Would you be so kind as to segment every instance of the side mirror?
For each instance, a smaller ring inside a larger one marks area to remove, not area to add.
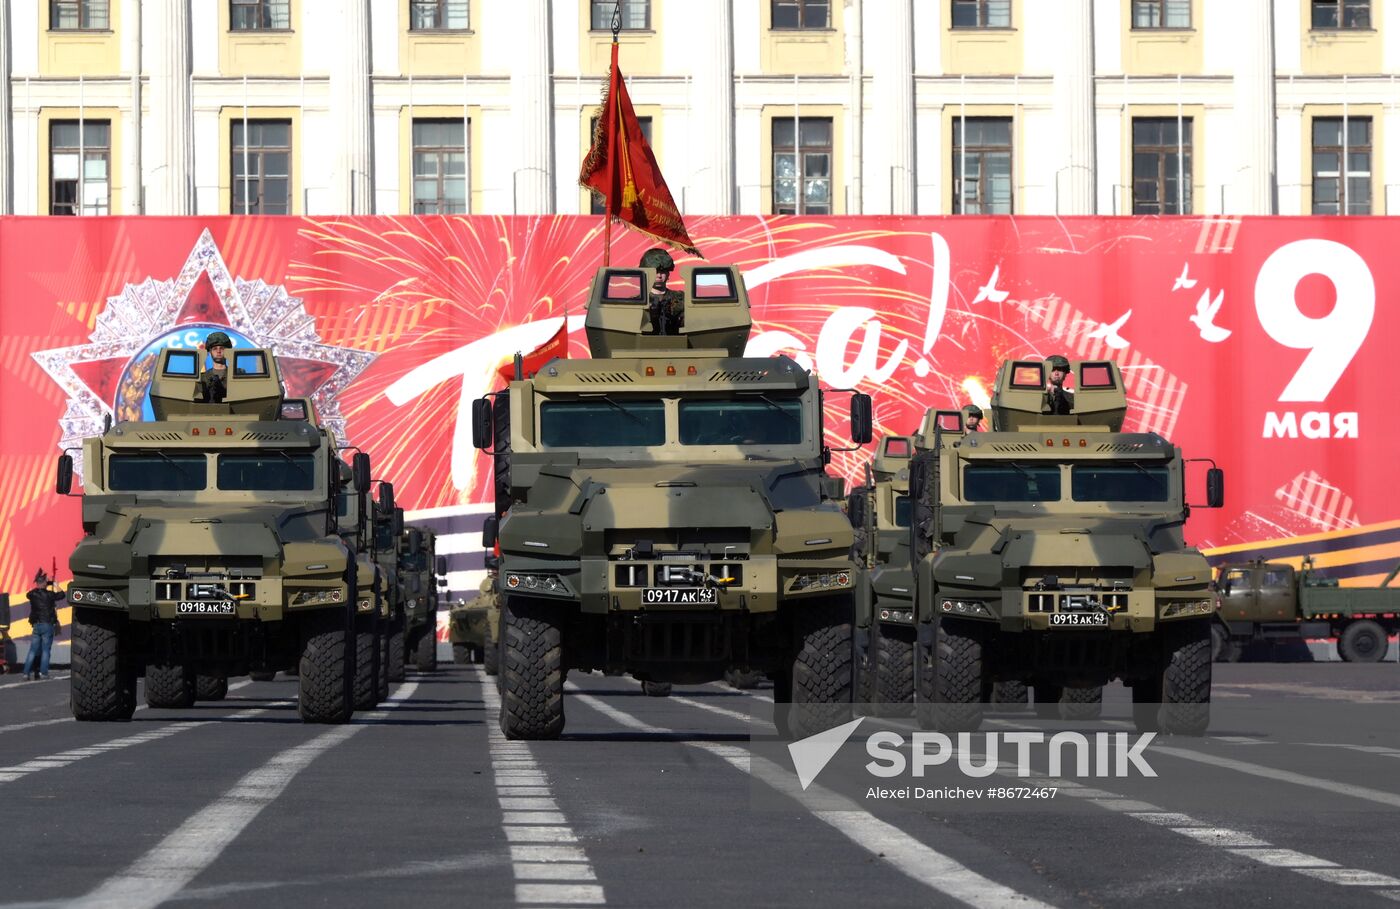
[[[861,393],[857,393],[852,395],[850,410],[851,435],[852,441],[858,445],[868,444],[873,438],[873,408],[871,396]]]
[[[409,529],[408,536],[408,551],[410,555],[415,556],[422,550],[422,532],[417,528]]]
[[[1224,504],[1224,471],[1219,468],[1210,468],[1207,472],[1206,480],[1207,490],[1207,508],[1221,508]]]
[[[404,516],[403,509],[395,507],[393,511],[393,516],[391,520],[391,536],[396,539],[402,536],[404,531]]]
[[[385,512],[392,512],[396,509],[395,502],[395,497],[393,485],[387,482],[379,483],[378,502],[381,510]]]
[[[447,588],[449,584],[448,580],[444,577],[440,577],[437,581],[437,586],[440,588]]]
[[[71,493],[73,474],[73,458],[67,454],[61,454],[58,459],[55,489],[57,494],[66,496]]]
[[[370,456],[364,452],[355,452],[352,459],[352,475],[355,488],[358,493],[363,494],[369,491],[371,483],[371,465]]]
[[[447,560],[445,556],[437,556],[435,565],[436,573],[441,576],[446,574],[448,570]]]
[[[497,542],[499,529],[499,520],[498,516],[492,515],[486,518],[483,524],[482,535],[482,547],[488,550],[494,550]]]
[[[474,448],[483,450],[491,447],[493,440],[493,425],[491,401],[484,397],[473,401],[472,408],[472,436]]]

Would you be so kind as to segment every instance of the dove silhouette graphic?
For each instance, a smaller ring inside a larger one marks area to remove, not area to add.
[[[1086,340],[1102,339],[1107,346],[1116,350],[1120,350],[1128,346],[1129,342],[1118,333],[1132,314],[1131,308],[1112,323],[1101,323],[1085,336]]]
[[[1172,290],[1174,292],[1180,289],[1191,289],[1197,284],[1197,280],[1188,277],[1189,267],[1189,262],[1183,264],[1183,269],[1180,276],[1175,279]]]
[[[999,265],[994,267],[993,272],[987,284],[980,287],[978,293],[972,301],[972,305],[987,300],[996,303],[1002,303],[1008,296],[1010,292],[1000,290],[996,287],[999,277]]]
[[[1201,339],[1211,343],[1219,343],[1227,339],[1233,333],[1229,330],[1216,326],[1213,321],[1222,306],[1224,291],[1219,291],[1212,301],[1209,288],[1203,292],[1196,305],[1196,312],[1188,318],[1198,327]]]

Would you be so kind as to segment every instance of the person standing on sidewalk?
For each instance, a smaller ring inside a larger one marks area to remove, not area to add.
[[[24,670],[27,680],[49,679],[50,660],[53,641],[61,632],[58,615],[58,602],[64,599],[64,594],[55,590],[53,581],[40,567],[35,577],[35,587],[28,592],[32,633],[29,650],[25,660]]]

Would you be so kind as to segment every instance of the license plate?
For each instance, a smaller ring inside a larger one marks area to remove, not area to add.
[[[644,588],[642,592],[642,601],[644,605],[718,605],[718,588]]]
[[[1054,613],[1050,615],[1050,626],[1055,627],[1106,627],[1109,623],[1107,613],[1099,611],[1093,612],[1067,613]]]
[[[178,601],[177,606],[177,615],[201,615],[228,616],[236,614],[236,604],[231,601]]]

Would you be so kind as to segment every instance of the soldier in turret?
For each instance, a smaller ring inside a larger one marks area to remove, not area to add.
[[[227,393],[227,366],[226,351],[233,346],[228,335],[222,331],[216,331],[209,334],[204,342],[199,344],[198,349],[202,360],[206,350],[212,360],[212,365],[201,364],[202,370],[199,375],[194,400],[203,403],[222,403]]]
[[[964,409],[964,424],[967,432],[982,432],[981,424],[983,419],[983,412],[979,406],[975,404],[969,404]]]
[[[1049,376],[1044,395],[1042,413],[1050,415],[1069,415],[1073,412],[1074,394],[1064,389],[1063,384],[1070,371],[1070,364],[1067,358],[1061,355],[1053,355],[1046,360],[1049,370]]]
[[[670,254],[664,249],[657,247],[648,250],[643,254],[639,263],[640,267],[656,269],[657,277],[649,292],[648,307],[653,333],[659,335],[675,335],[684,324],[684,293],[666,287],[669,276],[674,269],[674,262]]]

